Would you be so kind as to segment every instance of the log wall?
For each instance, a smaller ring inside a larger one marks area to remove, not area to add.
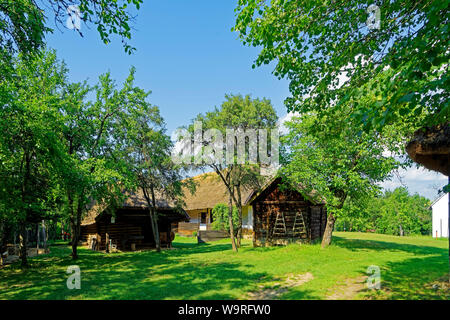
[[[155,243],[151,227],[150,218],[147,212],[121,210],[116,213],[114,224],[111,220],[111,215],[105,214],[93,224],[81,227],[81,241],[90,248],[94,237],[97,241],[98,245],[96,250],[106,250],[106,243],[109,238],[112,244],[119,250],[141,249],[154,247]],[[171,223],[162,219],[158,223],[158,227],[160,235],[161,246],[169,246],[173,240],[174,235],[171,229]]]
[[[229,237],[228,233],[224,231],[214,230],[203,230],[198,232],[198,243],[202,243],[224,239],[229,238]]]
[[[326,212],[323,205],[314,205],[303,197],[300,193],[290,190],[282,190],[279,185],[280,180],[276,180],[257,197],[252,202],[254,218],[253,225],[253,246],[260,246],[283,245],[294,242],[305,243],[322,237],[326,222]]]

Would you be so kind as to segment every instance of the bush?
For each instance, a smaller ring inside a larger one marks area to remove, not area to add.
[[[229,209],[228,205],[220,203],[215,206],[212,211],[213,217],[213,221],[211,225],[214,230],[218,230],[225,231],[229,233],[229,220],[228,213]],[[237,230],[239,221],[239,217],[237,208],[233,205],[232,219],[235,235],[237,234]]]
[[[427,199],[417,194],[411,196],[406,188],[400,187],[392,191],[387,191],[380,197],[367,198],[359,207],[347,202],[344,207],[345,214],[339,217],[336,223],[336,231],[350,231],[373,232],[374,230],[378,233],[396,235],[431,235],[431,213],[428,209],[431,202]]]

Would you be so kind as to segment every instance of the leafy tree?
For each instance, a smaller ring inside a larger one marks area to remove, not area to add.
[[[45,8],[54,15],[54,21],[56,28],[65,27],[67,19],[74,19],[67,15],[68,7],[78,5],[80,12],[80,19],[87,24],[92,24],[96,26],[102,41],[106,44],[111,41],[111,35],[115,34],[119,36],[127,53],[130,53],[135,49],[126,42],[131,38],[131,22],[134,18],[128,6],[132,5],[138,10],[143,1],[139,0],[106,1],[92,0],[57,0],[53,1],[43,0],[39,1],[35,0],[0,0],[0,47],[11,53],[17,51],[24,53],[34,52],[44,44],[44,39],[46,34],[54,31],[47,24],[48,17],[45,14]],[[82,36],[81,30],[77,30],[81,36]]]
[[[184,167],[172,162],[171,155],[173,144],[170,138],[166,133],[165,124],[159,112],[159,108],[150,104],[147,99],[150,93],[138,87],[133,87],[134,68],[127,82],[127,88],[131,91],[126,96],[126,105],[133,111],[126,115],[117,125],[121,127],[126,127],[126,130],[117,130],[114,140],[120,145],[129,171],[132,175],[134,185],[141,189],[149,207],[150,218],[157,251],[161,250],[158,226],[157,197],[163,197],[173,203],[177,208],[181,210],[183,190],[185,185],[192,190],[191,180],[183,180]]]
[[[398,165],[394,158],[382,155],[385,148],[384,142],[378,135],[365,133],[349,122],[344,114],[324,119],[312,114],[308,114],[294,119],[286,124],[291,131],[282,139],[283,146],[283,166],[281,171],[292,185],[300,186],[301,193],[315,201],[325,201],[328,215],[326,227],[322,241],[322,248],[330,244],[336,219],[344,214],[344,206],[347,201],[354,202],[377,193],[380,188],[375,184],[389,177],[391,171]]]
[[[40,54],[25,59],[17,58],[8,76],[11,81],[2,83],[0,91],[3,104],[0,110],[0,177],[0,208],[4,209],[0,218],[2,231],[9,221],[17,221],[20,227],[22,264],[26,265],[26,240],[25,236],[27,223],[40,221],[52,213],[64,213],[64,220],[69,220],[71,231],[72,257],[78,259],[77,249],[81,222],[95,201],[100,208],[118,206],[125,198],[124,190],[133,190],[136,186],[136,174],[139,168],[146,185],[140,184],[147,196],[151,193],[151,210],[156,218],[154,190],[162,191],[166,194],[180,194],[181,186],[179,171],[169,161],[171,141],[164,133],[163,124],[158,108],[152,106],[145,101],[148,93],[134,86],[134,68],[120,90],[108,74],[100,76],[98,84],[92,88],[85,83],[68,83],[66,66],[58,61],[53,51],[45,51]],[[137,146],[144,146],[145,162],[133,168],[129,152],[138,152]],[[152,130],[152,124],[160,125],[160,130]],[[93,96],[92,101],[87,98]]]
[[[228,205],[221,203],[215,205],[212,211],[213,217],[214,220],[212,224],[212,228],[216,230],[230,231],[228,212],[229,208]],[[233,206],[232,217],[232,222],[234,227],[235,233],[238,229],[239,219],[239,214],[236,206]],[[234,235],[237,236],[237,234]]]
[[[8,221],[19,223],[20,245],[22,266],[27,266],[26,229],[28,222],[37,222],[51,215],[56,204],[60,163],[64,162],[59,138],[56,133],[60,122],[60,109],[61,94],[65,81],[65,66],[56,62],[56,56],[54,52],[48,52],[32,60],[26,59],[21,55],[13,59],[10,68],[11,73],[8,82],[0,84],[3,103],[0,108],[0,177],[0,202]]]
[[[383,126],[407,121],[413,125],[413,129],[447,122],[449,118],[448,65],[450,51],[448,26],[449,12],[448,2],[439,0],[417,1],[408,0],[396,1],[383,0],[375,1],[336,1],[330,2],[318,1],[274,0],[269,2],[254,0],[240,0],[236,9],[237,18],[234,30],[238,32],[245,44],[262,47],[254,67],[276,60],[275,76],[287,78],[290,82],[291,97],[286,100],[287,110],[304,113],[314,111],[319,114],[324,110],[324,106],[353,104],[352,115],[365,125],[366,130],[373,128],[382,131]],[[372,5],[377,5],[380,15],[378,28],[374,27],[377,17],[367,9]]]
[[[379,198],[375,196],[376,197],[365,197],[356,201],[347,200],[344,204],[341,215],[335,223],[335,231],[346,231],[369,232],[375,230],[377,214],[377,212],[370,211],[372,205],[373,207]]]
[[[416,234],[431,235],[431,213],[429,209],[430,204],[429,200],[417,194],[411,196],[405,187],[399,187],[392,191],[387,191],[381,196],[370,197],[366,198],[356,206],[347,202],[344,206],[343,214],[336,223],[336,230],[353,231],[357,231],[364,232],[369,231],[386,234],[399,235],[399,236]]]
[[[248,95],[244,97],[240,95],[226,95],[225,99],[220,108],[216,108],[212,111],[208,112],[204,115],[200,114],[192,121],[195,123],[197,121],[202,123],[201,133],[192,123],[188,128],[188,131],[203,137],[206,131],[210,129],[215,129],[221,134],[222,138],[226,137],[227,129],[234,129],[234,132],[244,132],[249,129],[274,129],[277,121],[277,116],[270,101],[266,99],[253,99]],[[197,167],[208,167],[214,170],[220,179],[225,185],[231,199],[237,207],[239,214],[239,223],[236,231],[230,230],[233,248],[235,252],[240,245],[240,240],[242,232],[242,200],[240,195],[245,188],[254,188],[260,185],[263,178],[259,172],[259,161],[252,163],[249,157],[249,143],[245,143],[248,140],[240,141],[237,136],[231,138],[235,146],[241,144],[244,146],[242,155],[233,154],[233,159],[226,159],[225,152],[226,143],[222,144],[224,150],[223,155],[219,155],[217,161],[196,162],[196,156],[192,157]],[[202,152],[217,142],[212,138],[210,141],[205,141],[199,150]],[[230,202],[229,213],[229,220],[232,221],[232,205]],[[244,156],[244,164],[237,161],[239,156]],[[261,142],[258,131],[256,138]],[[233,223],[228,224],[233,230]],[[235,239],[234,234],[238,237]]]
[[[383,197],[378,210],[380,215],[376,226],[377,232],[402,236],[414,234],[421,234],[430,235],[431,231],[431,214],[428,208],[430,204],[429,200],[418,195],[410,196],[406,188],[398,188],[393,191],[387,191]]]
[[[118,89],[115,82],[108,73],[100,76],[98,84],[92,89],[95,94],[95,101],[86,101],[87,94],[92,90],[85,84],[72,84],[68,86],[64,94],[64,118],[63,139],[67,156],[66,164],[67,168],[64,175],[64,182],[67,204],[67,216],[70,222],[71,230],[72,258],[77,259],[77,247],[79,240],[81,222],[87,212],[90,208],[93,201],[97,202],[101,208],[106,206],[111,207],[118,206],[125,198],[124,190],[132,190],[134,186],[132,176],[123,147],[122,138],[126,136],[128,130],[133,130],[134,118],[138,116],[139,109],[138,105],[139,101],[135,99],[137,89],[133,84],[135,71],[132,69],[122,88]]]
[[[393,125],[398,126],[396,138],[398,142],[396,148],[405,152],[402,142],[414,136],[419,144],[427,141],[423,135],[431,137],[426,156],[421,159],[414,154],[416,150],[408,148],[408,154],[426,167],[448,175],[448,137],[450,108],[449,103],[449,40],[448,23],[450,15],[448,1],[434,0],[419,1],[411,0],[381,0],[321,1],[273,0],[269,2],[256,0],[239,0],[236,10],[236,23],[233,30],[237,31],[245,44],[262,48],[254,66],[276,62],[274,76],[289,79],[291,96],[285,102],[288,110],[303,113],[314,112],[320,117],[322,113],[339,112],[351,103],[352,109],[348,116],[356,119],[363,124],[366,131],[376,130],[382,135],[386,127]],[[436,164],[436,157],[442,158],[442,163]],[[444,189],[449,192],[450,184]]]

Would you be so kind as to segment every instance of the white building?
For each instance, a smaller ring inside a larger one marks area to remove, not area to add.
[[[432,236],[436,238],[443,237],[449,237],[449,228],[448,223],[449,217],[448,213],[449,207],[449,193],[444,193],[439,197],[431,204],[432,214]]]

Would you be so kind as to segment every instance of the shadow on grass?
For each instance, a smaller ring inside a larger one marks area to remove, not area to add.
[[[428,255],[433,254],[444,255],[448,255],[448,249],[435,247],[431,246],[407,244],[403,244],[387,241],[370,240],[352,239],[345,238],[337,236],[333,236],[333,240],[332,245],[340,247],[345,248],[352,251],[365,250],[387,250],[391,251],[395,250],[408,252],[417,255]]]
[[[19,264],[11,265],[6,272],[0,272],[0,299],[236,299],[245,298],[247,292],[257,290],[257,285],[261,280],[268,281],[272,280],[268,274],[252,270],[252,266],[239,261],[235,262],[232,257],[228,262],[216,262],[216,258],[204,259],[192,255],[223,252],[228,255],[232,245],[223,243],[211,244],[177,243],[174,250],[165,250],[160,253],[152,251],[106,254],[80,248],[78,261],[71,261],[69,247],[52,247],[52,254],[30,259],[30,269],[21,270]],[[81,290],[68,290],[65,284],[69,276],[66,272],[69,265],[79,265],[81,272]],[[258,250],[270,250],[270,248],[262,248]]]
[[[437,281],[448,281],[448,260],[438,255],[433,256],[426,256],[419,258],[411,258],[398,262],[389,262],[380,267],[381,286],[381,290],[365,289],[366,297],[370,299],[416,300],[434,300],[439,299],[450,300],[450,291],[447,286],[443,288],[441,287],[433,288],[433,283]],[[361,275],[367,275],[366,270],[361,270]]]
[[[333,244],[339,247],[348,249],[352,251],[366,250],[383,251],[401,251],[414,254],[414,258],[410,258],[400,261],[385,262],[380,268],[381,284],[381,290],[366,290],[368,298],[410,299],[450,299],[450,292],[445,289],[433,289],[431,283],[448,275],[448,249],[422,245],[402,244],[386,241],[352,239],[348,239],[335,236],[333,239]],[[360,270],[361,275],[367,275],[367,270]]]
[[[248,292],[258,290],[258,284],[276,282],[272,275],[255,267],[250,259],[246,260],[246,253],[261,253],[261,259],[270,259],[270,252],[279,249],[275,247],[253,248],[246,244],[238,255],[231,252],[231,244],[223,242],[201,244],[181,242],[174,242],[174,250],[165,250],[160,253],[152,251],[106,254],[83,249],[79,250],[80,260],[71,261],[69,247],[56,246],[51,248],[51,254],[30,258],[31,268],[21,271],[19,262],[0,271],[0,299],[245,299]],[[333,239],[333,246],[344,248],[352,251],[385,252],[400,252],[410,253],[403,260],[389,261],[389,255],[384,259],[380,259],[382,290],[365,292],[369,297],[403,299],[449,299],[448,294],[433,290],[429,284],[443,276],[448,270],[447,249],[386,241],[351,239],[337,236]],[[69,265],[78,265],[81,270],[81,290],[69,290],[66,286],[67,275],[66,270]],[[280,298],[297,299],[318,299],[314,292],[300,286],[291,289]],[[365,276],[367,271],[360,269],[360,273]]]

